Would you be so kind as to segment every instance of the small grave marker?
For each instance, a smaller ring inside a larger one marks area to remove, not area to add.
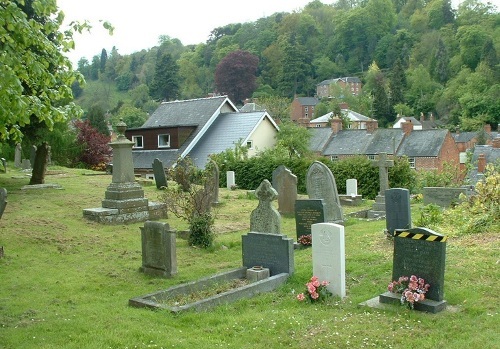
[[[168,224],[159,222],[146,221],[143,228],[141,226],[142,256],[142,267],[139,269],[144,273],[155,276],[171,277],[177,273],[176,244],[176,233],[170,230]]]
[[[152,165],[155,181],[157,189],[163,189],[167,187],[168,186],[167,181],[166,175],[165,174],[165,170],[162,161],[157,158],[153,161]]]
[[[386,228],[389,234],[393,236],[395,229],[407,229],[411,228],[411,217],[410,194],[408,189],[400,188],[393,188],[385,191],[386,223]]]
[[[226,174],[227,189],[232,189],[236,185],[235,180],[235,172],[233,171],[227,171]]]
[[[323,200],[319,199],[310,199],[308,200],[296,200],[295,205],[295,213],[296,229],[297,241],[302,235],[311,235],[311,227],[313,224],[325,222],[325,217],[323,204]]]

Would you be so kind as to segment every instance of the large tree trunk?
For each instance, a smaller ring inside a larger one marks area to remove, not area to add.
[[[44,180],[48,161],[49,153],[49,146],[47,142],[45,142],[37,148],[34,164],[33,165],[32,176],[29,185],[39,184],[44,184]]]

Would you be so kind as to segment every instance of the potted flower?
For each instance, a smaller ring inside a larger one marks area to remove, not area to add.
[[[306,282],[306,291],[297,295],[297,299],[300,301],[308,300],[312,303],[315,302],[319,302],[323,301],[328,297],[332,295],[330,291],[326,287],[329,283],[325,281],[320,282],[317,276],[313,276],[307,284]]]
[[[297,243],[304,247],[311,246],[312,246],[312,236],[311,234],[307,234],[306,235],[302,235],[298,238]]]
[[[392,281],[388,286],[388,291],[394,293],[401,294],[400,300],[402,305],[407,305],[410,309],[414,309],[414,303],[425,300],[425,294],[428,290],[430,286],[429,284],[425,283],[425,280],[414,275],[409,276],[402,276],[396,281]]]

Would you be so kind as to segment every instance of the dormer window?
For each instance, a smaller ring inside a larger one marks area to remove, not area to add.
[[[170,135],[168,134],[161,134],[159,135],[158,136],[158,148],[169,148],[170,146]]]

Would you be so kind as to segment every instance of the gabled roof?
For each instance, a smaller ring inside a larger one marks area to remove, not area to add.
[[[301,105],[310,106],[314,106],[319,103],[319,100],[315,97],[296,97],[296,99]]]
[[[360,121],[370,121],[375,120],[361,114],[351,110],[347,109],[343,109],[342,108],[341,113],[351,121],[353,122]],[[322,123],[327,122],[332,118],[333,114],[333,112],[329,112],[329,113],[314,119],[309,122],[312,123]]]
[[[331,138],[331,140],[326,146],[322,154],[326,156],[337,155],[353,155],[366,154],[366,150],[373,137],[373,135],[367,133],[366,130],[341,130]]]
[[[403,122],[411,122],[414,126],[418,126],[422,125],[421,122],[414,117],[401,116],[403,117],[399,117],[395,122],[395,124],[397,124]]]
[[[448,130],[442,129],[436,129],[434,130],[413,130],[408,136],[404,138],[402,143],[397,152],[398,157],[399,156],[405,155],[409,157],[437,157],[444,143]]]
[[[241,111],[239,112],[246,112],[244,113],[250,112],[261,111],[265,111],[266,109],[266,108],[255,103],[246,103],[246,104],[242,106],[239,110]]]
[[[404,133],[399,129],[386,129],[380,128],[373,131],[373,136],[370,142],[365,150],[365,154],[374,155],[379,153],[384,152],[388,154],[394,154],[404,137]]]
[[[311,120],[310,123],[323,123],[327,122],[332,118],[333,114],[333,112],[330,112],[326,114],[317,118]]]
[[[333,132],[330,127],[317,127],[313,128],[308,128],[308,131],[311,136],[309,142],[309,149],[314,152],[322,152],[329,141],[331,136]]]
[[[234,148],[235,143],[246,144],[246,142],[263,120],[270,122],[278,131],[279,129],[268,113],[264,111],[249,113],[221,113],[197,144],[193,148],[189,155],[198,168],[204,168],[210,154],[216,154],[224,151],[229,148]]]
[[[361,83],[361,80],[357,77],[339,77],[341,78],[336,78],[324,80],[318,84],[316,85],[318,86],[325,85],[329,85],[333,83],[335,83],[339,81],[342,81],[346,83]]]
[[[461,133],[456,133],[452,134],[452,136],[454,139],[456,143],[463,143],[468,142],[477,137],[477,132],[459,132]]]
[[[467,175],[468,181],[469,179],[470,184],[475,184],[479,179],[483,178],[483,174],[478,174],[478,158],[481,153],[485,155],[486,164],[495,163],[500,161],[500,148],[495,148],[491,146],[487,145],[476,145],[473,152],[471,162],[473,166],[469,171]]]

